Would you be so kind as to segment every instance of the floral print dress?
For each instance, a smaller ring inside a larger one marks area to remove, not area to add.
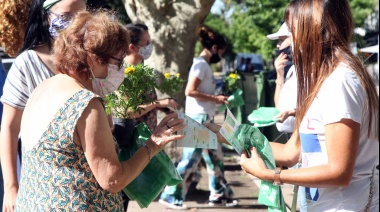
[[[120,193],[111,193],[101,188],[90,168],[85,156],[83,149],[75,144],[73,140],[75,127],[78,120],[84,110],[92,98],[97,98],[98,96],[90,91],[84,89],[77,92],[70,98],[66,102],[56,114],[39,141],[31,150],[22,149],[23,163],[20,183],[20,187],[16,202],[16,211],[105,211],[123,211],[122,199]]]

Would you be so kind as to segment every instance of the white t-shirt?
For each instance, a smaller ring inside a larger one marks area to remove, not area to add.
[[[214,95],[216,87],[212,69],[207,62],[203,57],[197,57],[193,59],[193,64],[190,70],[189,77],[197,77],[201,82],[199,85],[197,90],[202,93]],[[185,112],[188,114],[207,114],[211,116],[215,115],[215,102],[209,101],[205,101],[197,99],[187,96],[186,99],[186,108]]]
[[[297,79],[296,74],[295,67],[296,66],[292,65],[287,73],[282,89],[281,89],[278,101],[278,108],[281,112],[295,109],[297,104]],[[282,123],[277,122],[276,125],[278,131],[283,132],[292,133],[294,130],[295,121],[295,117],[294,116],[290,116]]]
[[[300,127],[300,133],[302,152],[302,167],[310,167],[327,164],[328,160],[326,149],[325,133],[324,126],[331,123],[337,122],[344,118],[349,119],[361,124],[359,147],[353,174],[350,184],[346,187],[332,188],[306,188],[306,197],[308,205],[308,211],[362,211],[367,204],[369,197],[370,180],[374,166],[378,164],[379,146],[379,142],[373,137],[368,139],[367,132],[368,128],[369,112],[366,108],[366,95],[359,79],[353,71],[342,63],[326,80],[323,84],[317,96],[310,107],[303,120]],[[371,211],[379,211],[379,191],[378,170],[375,169],[375,192],[373,196],[373,202]],[[372,126],[373,132],[378,129]],[[373,117],[373,121],[377,117]]]
[[[53,76],[53,73],[50,72],[39,58],[35,51],[31,50],[27,50],[17,56],[10,69],[7,75],[6,81],[3,88],[3,94],[1,97],[1,102],[22,110],[24,109],[28,99],[31,94],[37,85],[38,85],[43,81]]]

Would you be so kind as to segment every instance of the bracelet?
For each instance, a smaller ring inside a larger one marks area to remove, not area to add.
[[[151,150],[149,146],[145,143],[144,142],[143,147],[146,147],[148,151],[148,157],[150,163],[151,160]]]
[[[276,85],[283,86],[284,83],[283,82],[281,83],[276,80],[275,83]]]
[[[283,183],[282,183],[280,178],[280,174],[282,170],[282,167],[276,167],[274,171],[274,180],[273,185],[278,186],[283,185]]]

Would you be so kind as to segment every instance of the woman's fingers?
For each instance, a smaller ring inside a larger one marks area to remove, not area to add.
[[[171,113],[164,117],[158,125],[157,128],[167,127],[166,126],[166,125],[170,120],[175,118],[179,116],[178,115],[176,112],[172,112],[174,113]]]
[[[174,118],[170,120],[166,123],[166,127],[170,128],[179,124],[183,123],[184,120],[182,119]]]
[[[182,122],[180,122],[177,124],[172,126],[166,130],[169,134],[173,134],[178,131],[185,128],[185,124],[183,124],[183,120],[178,120]]]

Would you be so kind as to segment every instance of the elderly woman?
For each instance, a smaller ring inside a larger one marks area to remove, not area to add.
[[[115,18],[104,12],[99,13],[81,12],[72,21],[71,25],[67,29],[60,33],[54,45],[55,67],[59,74],[41,83],[34,91],[29,99],[22,117],[21,128],[21,136],[23,140],[23,170],[21,176],[20,189],[17,197],[16,206],[17,211],[65,210],[72,211],[123,211],[123,206],[120,191],[134,179],[144,168],[153,156],[163,149],[169,142],[183,138],[183,135],[172,135],[177,131],[184,128],[183,121],[175,118],[176,114],[169,115],[162,120],[153,134],[141,148],[128,160],[123,162],[119,161],[105,111],[100,96],[116,89],[123,80],[122,59],[125,55],[129,44],[129,33]]]

